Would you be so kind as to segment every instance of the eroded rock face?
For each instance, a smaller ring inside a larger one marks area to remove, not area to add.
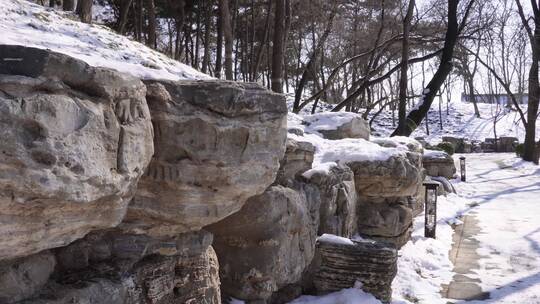
[[[56,262],[55,256],[47,250],[37,254],[10,262],[3,262],[0,266],[0,303],[10,304],[23,300],[30,297],[41,289],[45,284],[54,270]]]
[[[55,250],[58,263],[54,274],[43,288],[24,303],[32,304],[51,303],[57,304],[80,303],[150,303],[154,304],[183,303],[204,303],[217,304],[221,303],[220,296],[217,256],[211,246],[212,234],[202,231],[184,234],[168,239],[156,239],[142,235],[127,235],[115,230],[92,233],[68,246]]]
[[[362,242],[337,242],[320,238],[317,242],[317,254],[318,264],[315,276],[314,283],[318,292],[323,293],[327,293],[353,287],[358,280],[362,283],[362,289],[372,294],[384,303],[390,303],[392,291],[391,284],[397,272],[397,250],[391,246],[382,243],[366,241]]]
[[[355,179],[355,185],[359,195],[371,197],[396,197],[411,196],[416,193],[423,180],[422,157],[421,153],[409,152],[404,156],[393,156],[386,160],[382,161],[360,161],[347,163],[354,173]]]
[[[287,138],[286,147],[286,151],[283,158],[280,162],[280,167],[276,179],[276,183],[284,185],[295,179],[299,178],[300,175],[310,169],[311,169],[314,157],[315,148],[311,143],[304,141],[298,141],[291,138]]]
[[[299,281],[303,272],[313,257],[319,219],[319,193],[313,186],[298,183],[296,189],[279,186],[273,186],[266,190],[263,194],[250,198],[240,211],[207,228],[215,234],[214,246],[218,255],[220,266],[220,276],[222,283],[222,292],[239,299],[254,301],[265,301],[281,288]]]
[[[380,240],[392,243],[399,248],[403,246],[410,238],[412,230],[412,225],[413,211],[408,205],[408,201],[404,198],[402,202],[378,202],[366,201],[366,198],[360,198],[358,206],[358,230],[361,235],[373,239]]]
[[[91,67],[84,63],[67,56],[39,49],[5,45],[0,47],[0,166],[0,260],[25,256],[50,248],[64,246],[93,230],[115,226],[122,220],[137,183],[148,164],[153,153],[152,138],[153,134],[149,111],[145,99],[146,87],[137,79],[108,69]]]
[[[309,182],[315,185],[319,188],[321,196],[320,219],[320,224],[318,234],[321,235],[326,233],[346,237],[352,237],[357,231],[357,198],[353,173],[347,166],[339,165],[331,168],[328,172],[317,172],[310,177]]]
[[[436,177],[439,176],[444,177],[448,179],[452,179],[456,173],[456,169],[454,161],[452,157],[443,151],[434,151],[431,153],[427,153],[423,155],[423,161],[422,159],[423,166],[426,170],[427,175]]]
[[[196,230],[218,221],[239,210],[249,197],[262,193],[274,180],[285,149],[286,131],[286,106],[283,96],[266,90],[254,84],[219,81],[184,81],[180,82],[149,82],[148,99],[155,132],[154,140],[156,152],[145,175],[141,180],[122,227],[125,231],[160,236]]]

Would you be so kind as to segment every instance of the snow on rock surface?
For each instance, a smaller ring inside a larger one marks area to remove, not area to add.
[[[71,13],[63,12],[48,8],[23,0],[2,0],[0,6],[0,44],[22,45],[50,50],[68,55],[81,60],[92,66],[107,67],[145,79],[165,79],[169,80],[198,79],[211,79],[211,77],[166,56],[126,37],[115,33],[106,27],[99,25],[91,25],[75,21],[76,17]]]

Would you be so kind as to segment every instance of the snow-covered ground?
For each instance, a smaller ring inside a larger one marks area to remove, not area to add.
[[[85,24],[77,21],[77,17],[73,14],[52,9],[23,0],[0,0],[0,44],[22,45],[50,50],[66,54],[84,61],[93,66],[101,66],[110,68],[146,79],[168,79],[172,80],[189,79],[209,79],[209,76],[149,48],[124,36],[117,34],[105,26]]]
[[[470,303],[511,303],[536,304],[540,303],[540,167],[522,161],[513,154],[467,154],[468,182],[456,184],[459,192],[465,197],[478,206],[474,208],[474,216],[478,219],[481,232],[476,238],[480,243],[478,254],[482,256],[479,262],[481,268],[475,271],[483,292],[490,292],[490,300],[476,301]]]
[[[425,122],[413,133],[412,137],[423,137],[429,142],[436,143],[441,141],[442,136],[449,136],[462,137],[471,140],[483,141],[487,138],[494,138],[494,121],[497,120],[496,126],[497,136],[509,136],[516,137],[523,143],[525,133],[518,111],[508,109],[494,104],[487,104],[479,103],[478,105],[481,117],[477,118],[474,114],[474,109],[473,104],[459,101],[453,101],[448,104],[443,101],[442,108],[442,130],[438,111],[439,107],[438,101],[435,101],[428,115],[429,127],[429,135],[427,134]],[[386,111],[378,116],[374,121],[372,126],[377,134],[381,136],[388,136],[394,129],[391,112]],[[526,116],[527,106],[522,104],[522,108]],[[537,132],[540,132],[540,125],[537,125]]]

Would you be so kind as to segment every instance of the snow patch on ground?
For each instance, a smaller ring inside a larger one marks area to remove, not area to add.
[[[47,49],[74,57],[94,66],[107,67],[145,79],[166,79],[171,80],[194,79],[211,79],[211,77],[168,57],[126,37],[115,33],[105,26],[86,24],[76,21],[76,17],[73,13],[59,11],[23,0],[2,0],[0,7],[0,44],[17,45]]]
[[[490,293],[490,299],[483,301],[474,301],[470,303],[540,303],[540,204],[538,199],[540,195],[540,167],[522,160],[511,153],[499,153],[495,154],[476,154],[468,155],[467,182],[456,184],[457,189],[476,204],[473,215],[477,219],[481,233],[475,237],[479,242],[480,247],[477,251],[480,256],[479,267],[471,277],[481,279],[479,284],[483,291]]]
[[[438,197],[437,211],[438,215],[437,228],[437,238],[433,239],[424,237],[424,219],[423,215],[414,218],[414,226],[411,240],[399,251],[398,272],[393,282],[393,303],[415,303],[444,304],[449,302],[440,295],[441,285],[450,283],[454,275],[453,268],[449,255],[452,246],[453,230],[452,225],[461,222],[456,219],[468,210],[470,201],[455,194],[451,194]]]

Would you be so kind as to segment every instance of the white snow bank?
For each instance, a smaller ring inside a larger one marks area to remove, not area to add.
[[[323,234],[323,235],[317,238],[317,240],[335,244],[354,245],[354,243],[351,239],[331,234]]]
[[[448,155],[446,152],[437,150],[433,150],[425,149],[424,152],[424,156],[434,159],[437,158],[443,159],[448,157]]]
[[[321,163],[315,166],[311,169],[307,171],[302,174],[305,178],[310,179],[313,175],[317,174],[328,175],[331,169],[339,165],[335,162],[327,162],[325,163]]]
[[[17,45],[47,49],[68,55],[86,62],[92,66],[107,67],[145,79],[166,79],[170,80],[193,79],[210,79],[211,77],[168,57],[126,37],[115,33],[106,27],[98,25],[90,25],[75,21],[76,17],[71,13],[58,11],[23,0],[2,0],[0,7],[0,44]]]
[[[373,138],[369,141],[362,139],[357,139],[349,138],[337,140],[328,140],[323,138],[321,134],[308,125],[303,116],[290,113],[288,115],[288,129],[294,128],[303,130],[304,136],[289,133],[288,137],[297,141],[307,141],[314,145],[315,151],[313,166],[313,171],[306,172],[308,178],[317,172],[328,172],[333,163],[340,163],[344,164],[352,162],[367,161],[384,161],[394,156],[405,156],[408,151],[421,149],[420,143],[413,139],[405,137],[381,138]],[[335,119],[339,121],[344,118],[342,116],[332,115],[327,116],[321,115],[325,118],[327,126],[338,124],[331,121]]]
[[[398,260],[398,273],[393,282],[393,303],[418,303],[443,304],[449,302],[440,295],[441,284],[448,284],[454,276],[453,265],[450,260],[449,254],[453,241],[453,229],[451,225],[459,223],[458,217],[463,213],[468,210],[470,201],[454,194],[446,196],[439,196],[438,203],[437,239],[424,238],[424,216],[419,216],[414,219],[414,228],[411,241],[404,246],[399,252],[400,256]]]
[[[288,304],[380,304],[382,303],[372,295],[361,290],[361,283],[357,282],[353,288],[346,289],[336,292],[332,293],[322,296],[302,296],[291,302]]]

